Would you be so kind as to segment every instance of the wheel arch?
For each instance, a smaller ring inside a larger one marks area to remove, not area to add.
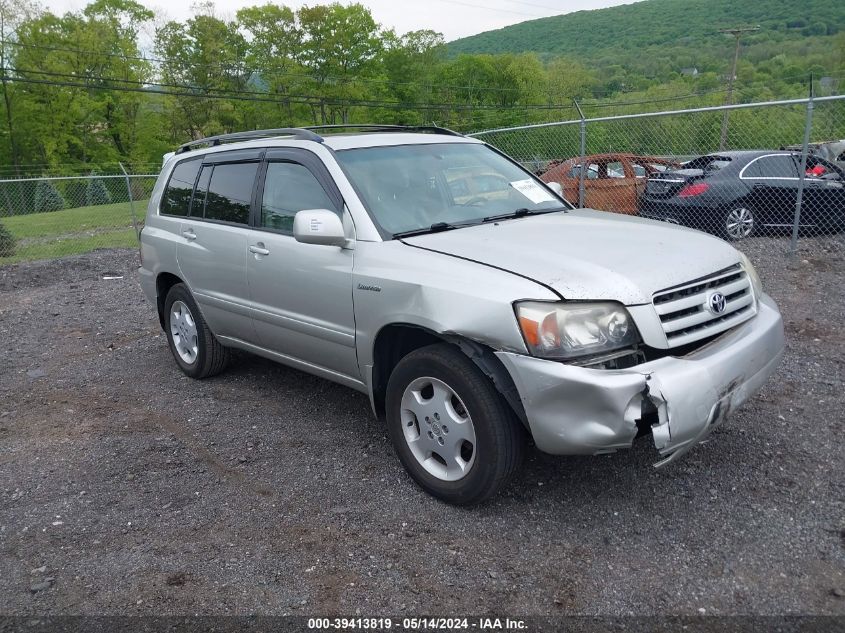
[[[168,293],[173,286],[179,283],[185,283],[182,279],[172,273],[166,272],[161,272],[156,278],[156,306],[160,324],[163,330],[165,329],[164,312],[165,301]]]
[[[508,371],[490,347],[459,334],[437,332],[426,327],[409,323],[392,323],[382,327],[376,335],[373,347],[373,366],[369,388],[374,411],[379,418],[385,414],[385,397],[388,380],[393,370],[402,358],[413,351],[429,345],[446,342],[457,347],[491,380],[495,387],[526,428],[530,431],[524,407],[515,384]]]

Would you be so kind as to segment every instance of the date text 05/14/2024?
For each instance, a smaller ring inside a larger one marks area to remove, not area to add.
[[[335,630],[340,629],[353,630],[357,629],[370,630],[389,630],[393,629],[409,631],[425,631],[436,630],[451,631],[466,630],[489,631],[526,631],[526,624],[524,620],[518,619],[490,617],[478,617],[474,618],[460,617],[407,617],[400,619],[377,617],[368,618],[364,617],[344,618],[308,618],[308,628],[316,630]]]

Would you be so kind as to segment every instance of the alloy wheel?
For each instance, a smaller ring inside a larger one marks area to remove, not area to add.
[[[181,359],[187,364],[192,364],[196,361],[198,354],[198,340],[196,322],[188,306],[183,301],[176,301],[171,305],[170,320],[170,331],[174,346]]]
[[[476,456],[476,437],[473,422],[463,402],[454,390],[441,380],[430,377],[419,377],[409,383],[402,396],[400,417],[405,440],[413,456],[428,473],[443,481],[456,481],[466,476],[474,464]]]
[[[752,212],[747,208],[741,207],[733,209],[729,212],[726,218],[726,231],[729,237],[733,239],[740,239],[748,237],[753,232],[754,226],[754,220]]]

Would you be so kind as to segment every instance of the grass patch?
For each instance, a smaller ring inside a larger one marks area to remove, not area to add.
[[[16,239],[17,243],[14,255],[0,258],[0,265],[38,259],[47,259],[86,253],[100,248],[137,247],[137,240],[132,224],[132,218],[129,202],[74,208],[51,212],[0,218],[2,222]],[[145,200],[135,202],[135,211],[140,223],[144,218],[147,204]]]
[[[14,255],[10,257],[0,257],[0,265],[40,259],[52,259],[67,256],[87,253],[102,248],[137,248],[138,242],[133,229],[129,228],[101,233],[91,236],[77,236],[66,238],[59,238],[46,242],[32,243],[17,247]]]
[[[110,204],[75,208],[49,212],[0,218],[5,225],[17,239],[58,236],[102,229],[133,226],[129,202]],[[147,204],[147,200],[135,202],[135,211],[140,222],[144,220]]]

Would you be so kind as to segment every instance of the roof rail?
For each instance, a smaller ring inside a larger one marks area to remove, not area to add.
[[[178,154],[186,152],[199,145],[206,145],[217,146],[221,144],[242,141],[276,137],[279,136],[290,136],[296,139],[307,140],[318,142],[323,142],[322,137],[305,128],[279,128],[275,129],[254,130],[213,136],[194,140],[179,146],[175,153]]]
[[[352,129],[367,130],[375,132],[415,132],[439,134],[454,136],[462,136],[464,135],[449,129],[437,126],[413,126],[382,124],[330,124],[324,125],[310,126],[303,128],[310,131],[317,130],[339,130]]]

